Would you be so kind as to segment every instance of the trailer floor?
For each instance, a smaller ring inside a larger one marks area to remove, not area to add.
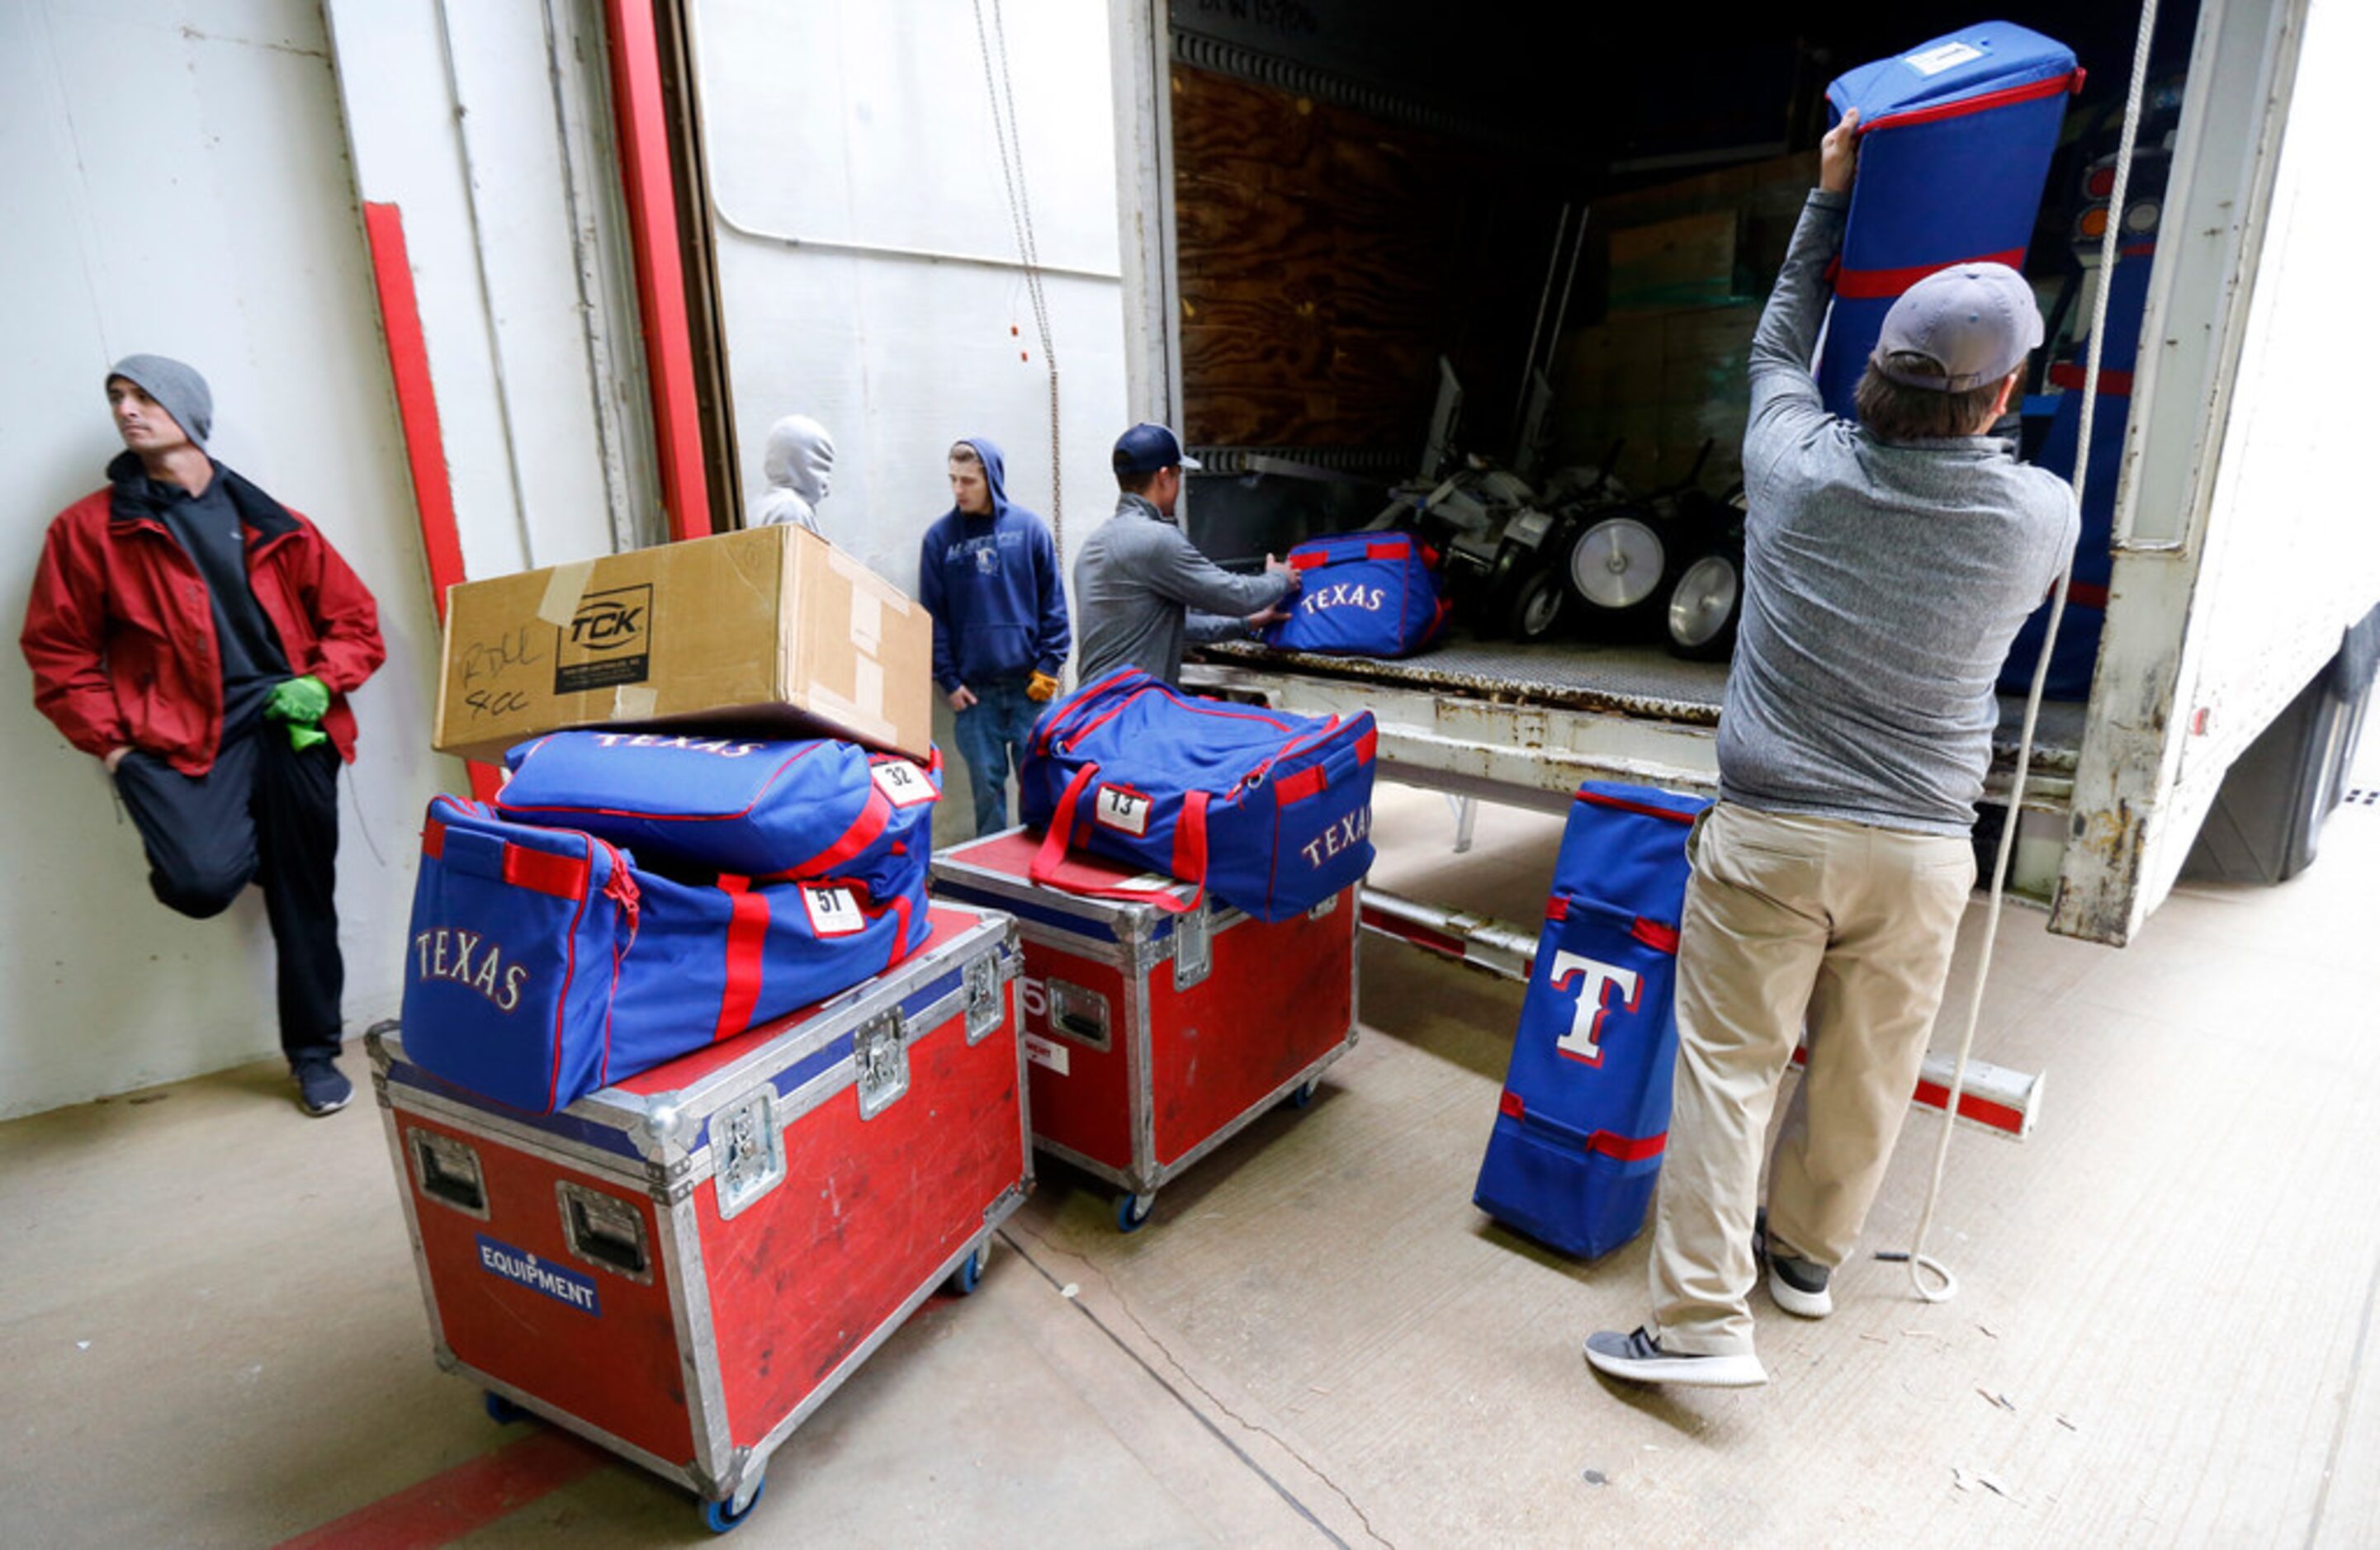
[[[1384,945],[1365,962],[1366,1036],[1304,1115],[1270,1115],[1161,1196],[1145,1231],[1118,1236],[1104,1193],[1051,1169],[970,1301],[932,1302],[777,1457],[742,1544],[1297,1544],[1895,1543],[2362,1544],[2380,1542],[2380,1374],[2368,1372],[2380,1260],[2373,1145],[2380,1132],[2380,999],[2373,996],[2372,921],[2380,918],[2380,805],[2341,811],[2312,874],[2280,890],[2188,889],[2122,953],[2049,938],[2034,913],[2012,914],[1979,1049],[1998,1063],[2051,1073],[2039,1134],[2023,1144],[1961,1131],[1937,1238],[1965,1290],[1946,1306],[1912,1302],[1897,1267],[1857,1260],[1841,1274],[1835,1318],[1801,1324],[1755,1302],[1769,1387],[1741,1392],[1631,1392],[1600,1384],[1579,1359],[1580,1337],[1643,1314],[1643,1246],[1581,1266],[1541,1253],[1482,1220],[1467,1199],[1505,1060],[1518,990]],[[0,1519],[10,1544],[314,1543],[660,1544],[704,1541],[687,1498],[534,1424],[492,1425],[467,1384],[435,1371],[370,1096],[322,1122],[298,1117],[277,1070],[257,1066],[0,1126]],[[1382,885],[1524,919],[1543,899],[1557,824],[1522,812],[1483,811],[1475,852],[1454,858],[1439,798],[1382,791]],[[1903,1244],[1919,1206],[1936,1119],[1913,1119],[1873,1221],[1868,1248]]]
[[[1467,696],[1715,725],[1723,704],[1728,669],[1726,663],[1686,661],[1654,645],[1608,645],[1566,638],[1531,644],[1477,639],[1460,630],[1428,650],[1403,660],[1335,657],[1308,652],[1274,650],[1241,641],[1203,646],[1198,650],[1215,659],[1259,670],[1271,667]],[[2087,708],[2082,702],[2044,702],[2035,730],[2035,759],[2042,769],[2071,774],[2082,742]],[[2003,762],[2012,762],[2022,727],[2025,696],[2002,695],[1995,751]]]

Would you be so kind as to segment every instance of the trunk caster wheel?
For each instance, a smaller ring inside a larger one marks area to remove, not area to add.
[[[532,1412],[492,1390],[483,1392],[483,1404],[487,1416],[497,1424],[505,1425],[532,1419]]]
[[[1303,1110],[1310,1107],[1318,1092],[1319,1078],[1316,1077],[1299,1085],[1283,1101],[1282,1107],[1294,1110]]]
[[[1115,1215],[1118,1231],[1127,1234],[1136,1232],[1147,1223],[1153,1210],[1154,1195],[1125,1193],[1118,1197]]]
[[[765,1480],[760,1484],[756,1485],[750,1496],[738,1508],[727,1501],[711,1500],[701,1504],[701,1515],[706,1527],[715,1534],[730,1533],[747,1520],[765,1491]]]
[[[972,1294],[979,1284],[983,1267],[984,1251],[979,1248],[971,1252],[966,1258],[944,1281],[943,1290],[952,1296],[966,1296]]]

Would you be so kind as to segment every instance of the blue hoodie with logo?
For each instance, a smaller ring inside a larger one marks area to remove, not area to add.
[[[1072,647],[1068,612],[1051,534],[1040,515],[1009,502],[1004,491],[1004,459],[1000,448],[987,438],[965,438],[982,461],[993,509],[990,515],[965,515],[954,506],[928,530],[921,546],[919,596],[933,620],[932,672],[936,684],[945,695],[960,686],[997,681],[1021,682],[1036,671],[1058,676]]]

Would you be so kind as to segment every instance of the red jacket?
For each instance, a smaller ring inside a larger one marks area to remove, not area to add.
[[[188,776],[204,775],[214,760],[223,731],[223,672],[206,583],[196,564],[163,523],[137,458],[127,453],[108,466],[113,485],[79,500],[52,520],[31,590],[19,644],[34,675],[34,703],[75,746],[98,757],[127,745],[162,757]],[[253,595],[278,635],[293,673],[315,675],[333,694],[322,725],[343,759],[353,760],[357,725],[346,698],[386,658],[371,594],[313,525],[218,463],[215,466],[247,534],[246,555]]]

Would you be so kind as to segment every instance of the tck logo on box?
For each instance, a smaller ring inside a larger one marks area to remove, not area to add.
[[[553,693],[563,695],[645,681],[650,675],[652,618],[652,586],[641,584],[583,596],[567,625],[559,629]]]
[[[475,1235],[480,1267],[486,1272],[540,1293],[593,1316],[601,1316],[596,1285],[592,1279],[540,1259],[534,1254],[480,1234]]]

